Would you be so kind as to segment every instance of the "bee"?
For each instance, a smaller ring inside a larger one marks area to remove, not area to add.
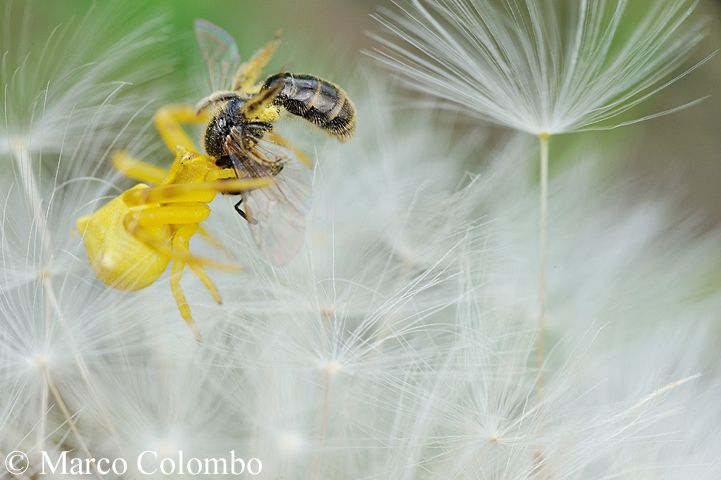
[[[159,109],[154,116],[155,128],[175,158],[168,170],[144,162],[121,150],[112,155],[113,166],[127,176],[140,182],[92,213],[77,219],[76,226],[82,235],[89,262],[99,279],[111,287],[122,290],[138,290],[153,284],[171,264],[170,287],[181,315],[199,342],[203,338],[194,320],[180,283],[183,271],[187,266],[197,276],[217,303],[222,303],[220,294],[205,268],[237,270],[238,266],[196,256],[189,249],[190,239],[198,232],[219,249],[224,247],[199,225],[211,214],[210,204],[218,193],[241,195],[234,208],[245,219],[260,250],[268,259],[277,264],[288,262],[302,246],[304,238],[304,216],[308,185],[289,174],[299,169],[289,158],[294,157],[308,166],[312,165],[307,156],[273,130],[283,110],[307,120],[342,141],[349,139],[355,130],[355,113],[353,105],[340,87],[314,76],[279,73],[258,82],[258,77],[280,44],[278,35],[247,62],[241,65],[237,46],[228,33],[206,20],[195,20],[195,33],[213,92],[195,105],[168,105]],[[205,153],[201,153],[183,128],[183,124],[206,125],[203,140]]]
[[[212,93],[196,104],[196,113],[215,107],[215,112],[207,126],[204,137],[205,152],[222,168],[234,168],[239,179],[279,177],[269,188],[239,192],[240,198],[234,209],[247,221],[253,238],[264,255],[276,264],[284,264],[294,256],[302,245],[304,237],[304,209],[307,185],[288,176],[279,175],[289,162],[285,151],[291,150],[302,163],[310,164],[307,156],[290,145],[285,139],[275,132],[273,124],[284,110],[291,114],[302,118],[342,141],[350,139],[355,131],[356,119],[354,106],[344,91],[333,83],[308,74],[277,73],[256,84],[256,79],[279,46],[279,35],[253,56],[249,62],[235,69],[240,60],[237,46],[230,35],[219,27],[205,20],[195,20],[196,38],[205,62]],[[233,71],[236,75],[228,82],[228,73]]]

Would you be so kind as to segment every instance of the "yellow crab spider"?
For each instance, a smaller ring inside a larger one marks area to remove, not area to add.
[[[233,169],[217,167],[212,159],[199,153],[180,123],[203,123],[206,117],[196,114],[192,106],[168,106],[160,109],[155,116],[156,127],[168,147],[175,151],[175,159],[169,171],[140,161],[121,151],[113,154],[113,166],[124,174],[141,182],[112,200],[92,214],[77,219],[77,228],[81,232],[90,264],[101,281],[114,288],[122,290],[139,290],[155,282],[172,261],[170,280],[171,290],[181,315],[199,342],[202,338],[180,284],[181,275],[186,266],[198,277],[217,303],[221,302],[220,294],[205,270],[209,267],[232,270],[238,267],[194,256],[189,251],[189,241],[210,213],[209,204],[218,192],[235,192],[264,187],[271,183],[270,178],[238,179]]]
[[[250,124],[270,124],[279,118],[281,109],[273,102],[282,85],[264,89],[256,80],[280,43],[277,36],[236,71],[231,84],[232,91],[216,91],[195,105],[170,105],[159,109],[154,118],[156,130],[176,159],[168,171],[134,158],[124,151],[113,154],[113,166],[127,176],[141,182],[112,200],[95,212],[77,220],[77,228],[81,232],[90,264],[100,280],[113,288],[124,290],[139,290],[155,282],[171,262],[170,287],[181,315],[199,342],[202,338],[180,284],[181,276],[186,266],[198,277],[217,302],[221,302],[220,294],[204,268],[238,269],[234,266],[191,255],[189,248],[190,238],[197,233],[206,236],[216,247],[224,248],[199,226],[210,214],[209,204],[217,193],[242,193],[274,184],[272,177],[279,169],[264,168],[269,174],[239,176],[237,168],[219,163],[218,159],[200,152],[183,128],[184,124],[213,124],[213,117],[206,112],[210,107],[226,101],[228,97],[244,98],[243,113]],[[209,68],[220,67],[223,72],[237,60],[237,49],[223,40],[224,32],[204,24],[199,33],[199,40]],[[310,164],[308,157],[275,132],[267,132],[267,137],[275,143],[293,152],[302,163]],[[253,152],[261,162],[264,158],[260,153]]]

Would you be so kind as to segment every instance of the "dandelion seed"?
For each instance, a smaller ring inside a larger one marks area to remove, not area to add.
[[[617,117],[689,72],[672,76],[703,37],[702,25],[690,19],[696,2],[688,0],[648,2],[642,19],[629,26],[629,1],[534,2],[530,0],[508,0],[500,3],[471,0],[412,0],[398,2],[399,11],[383,10],[376,18],[393,34],[392,38],[376,36],[382,47],[376,50],[376,58],[394,70],[414,89],[448,100],[461,109],[497,124],[536,135],[565,133],[591,128]]]
[[[549,167],[549,140],[552,135],[590,129],[607,129],[635,123],[692,105],[697,101],[662,112],[614,124],[608,123],[690,72],[694,67],[674,76],[675,72],[703,37],[702,25],[689,19],[696,3],[689,0],[650,2],[643,18],[630,24],[628,19],[629,1],[536,2],[531,0],[509,0],[498,3],[473,0],[410,0],[397,3],[398,11],[384,10],[376,17],[390,32],[394,38],[375,37],[381,45],[373,56],[399,74],[412,89],[444,99],[459,109],[485,120],[537,136],[540,148],[540,171],[538,255],[538,325],[537,366],[542,366],[544,356],[543,333],[545,329],[548,171]]]
[[[301,451],[303,447],[304,442],[301,436],[297,432],[290,431],[286,432],[280,432],[278,435],[278,446],[281,451],[282,452],[287,455],[292,455],[297,453]]]
[[[97,165],[97,159],[107,154],[107,148],[125,134],[130,138],[136,133],[126,125],[127,119],[137,115],[148,115],[148,98],[131,94],[149,85],[169,67],[161,61],[147,62],[139,65],[135,60],[146,55],[152,58],[163,59],[157,44],[163,37],[160,19],[145,24],[123,36],[113,38],[109,35],[124,19],[114,11],[91,8],[83,19],[56,27],[41,48],[30,48],[26,51],[18,49],[30,32],[22,30],[22,22],[11,21],[23,13],[15,10],[25,10],[24,14],[31,15],[36,5],[9,2],[5,11],[9,28],[4,33],[0,50],[3,54],[0,72],[1,107],[0,155],[8,155],[22,147],[32,155],[43,153],[49,161],[66,149],[66,168],[58,170],[67,178],[77,176],[82,167],[70,168],[83,158],[96,163],[95,168],[85,172],[99,175],[106,171]]]

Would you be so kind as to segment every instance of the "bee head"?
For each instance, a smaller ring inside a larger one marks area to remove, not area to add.
[[[241,131],[243,130],[244,122],[241,116],[241,109],[244,103],[242,99],[238,98],[234,98],[224,103],[217,111],[208,124],[206,128],[204,139],[204,147],[207,154],[215,159],[219,159],[226,154],[224,144],[226,137],[230,134],[231,128],[235,127]]]

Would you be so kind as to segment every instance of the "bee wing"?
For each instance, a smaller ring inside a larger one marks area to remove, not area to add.
[[[197,43],[203,57],[211,91],[226,90],[230,87],[231,80],[240,64],[240,55],[237,45],[232,37],[220,27],[206,20],[196,19],[194,23],[195,34]]]
[[[309,181],[301,177],[308,172],[307,168],[292,163],[283,163],[283,170],[276,176],[273,185],[242,193],[243,207],[248,217],[251,235],[262,253],[274,264],[281,265],[288,263],[300,250],[305,240],[305,216],[309,196]],[[269,167],[262,166],[262,160],[251,158],[254,152],[242,150],[235,141],[227,141],[226,148],[239,178],[255,178],[269,175]],[[275,156],[273,160],[282,162],[281,157]],[[268,155],[263,159],[268,160]]]
[[[275,184],[269,187],[253,190],[243,194],[245,210],[251,220],[249,226],[252,237],[263,254],[273,263],[277,265],[284,265],[294,258],[303,245],[305,237],[305,215],[294,203],[293,198],[304,194],[281,176],[277,180]]]

